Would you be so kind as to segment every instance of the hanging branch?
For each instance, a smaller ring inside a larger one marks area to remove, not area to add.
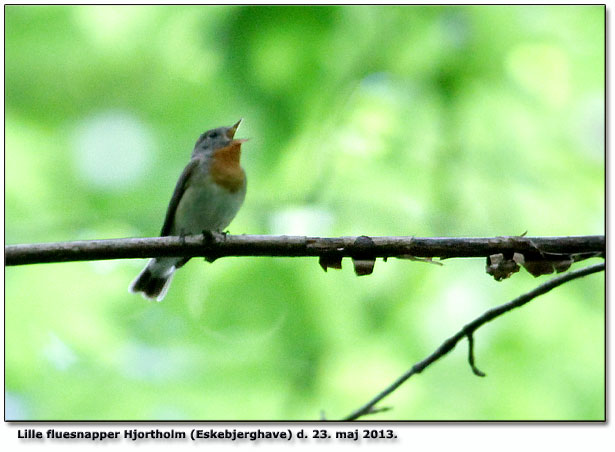
[[[329,238],[297,236],[235,235],[209,233],[202,235],[178,237],[134,238],[14,245],[5,246],[5,265],[10,266],[43,263],[171,256],[205,257],[211,260],[228,256],[284,256],[289,257],[320,256],[323,268],[336,266],[342,257],[351,257],[361,264],[361,271],[367,274],[371,271],[368,264],[376,258],[400,257],[405,258],[430,258],[487,257],[500,253],[512,257],[515,252],[526,256],[538,253],[543,257],[559,259],[578,254],[603,255],[605,251],[605,236],[529,237],[455,238],[423,238],[406,236],[392,237],[345,237]]]
[[[380,393],[367,403],[343,419],[347,421],[354,420],[366,415],[379,411],[376,405],[414,375],[419,373],[452,350],[462,338],[468,338],[469,346],[468,360],[472,370],[477,376],[486,376],[483,372],[477,369],[474,363],[473,345],[473,333],[479,328],[488,322],[508,312],[529,302],[533,299],[548,292],[558,286],[574,279],[605,270],[605,263],[600,263],[560,275],[509,302],[488,310],[471,322],[467,324],[458,332],[444,341],[431,355],[415,364],[406,372]]]

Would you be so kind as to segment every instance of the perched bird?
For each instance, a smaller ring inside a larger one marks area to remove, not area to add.
[[[240,164],[241,144],[247,140],[233,138],[242,120],[241,119],[231,127],[221,127],[204,132],[196,142],[190,161],[183,171],[177,183],[169,205],[161,232],[161,236],[198,234],[213,231],[221,232],[228,226],[239,210],[244,200],[246,192],[246,180],[245,173]],[[191,258],[181,257],[162,257],[151,259],[145,268],[129,286],[129,292],[140,293],[146,298],[161,301],[166,294],[175,271],[186,263]]]

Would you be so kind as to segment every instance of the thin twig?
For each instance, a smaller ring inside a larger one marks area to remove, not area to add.
[[[473,334],[469,333],[467,336],[468,342],[468,361],[471,368],[474,374],[481,377],[485,377],[487,375],[477,368],[475,364],[474,351],[474,343]]]
[[[515,308],[522,306],[535,298],[548,292],[554,288],[571,280],[604,270],[606,263],[600,263],[560,275],[509,302],[488,310],[471,322],[467,324],[453,336],[445,340],[436,351],[423,360],[415,364],[406,372],[380,393],[367,403],[342,420],[355,420],[364,415],[371,413],[375,405],[394,391],[411,377],[420,372],[453,349],[459,341],[466,337],[470,338],[475,331],[483,325],[501,315]]]
[[[5,262],[7,266],[41,263],[172,256],[220,258],[227,256],[284,256],[289,257],[318,256],[333,260],[349,257],[367,259],[410,256],[424,258],[486,257],[498,253],[536,253],[536,246],[543,252],[567,255],[575,253],[605,253],[605,236],[531,237],[451,238],[423,238],[407,236],[391,237],[370,237],[368,241],[364,236],[327,238],[299,236],[237,235],[213,234],[205,239],[202,235],[179,237],[135,238],[12,245],[5,246]]]

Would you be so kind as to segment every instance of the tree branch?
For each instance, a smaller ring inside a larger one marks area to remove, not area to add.
[[[448,353],[466,336],[469,340],[469,362],[473,370],[477,375],[484,376],[474,365],[473,350],[473,333],[483,325],[501,315],[515,308],[522,306],[535,298],[548,292],[558,286],[574,279],[605,270],[605,263],[600,263],[560,275],[509,302],[488,310],[471,322],[467,324],[458,332],[444,341],[436,351],[423,360],[415,364],[406,372],[384,390],[367,403],[343,419],[347,421],[357,419],[362,416],[373,413],[378,408],[374,406],[394,391],[411,377],[421,372],[434,362]]]
[[[499,253],[536,253],[536,246],[541,252],[568,255],[578,253],[605,253],[605,236],[529,237],[453,238],[423,238],[406,236],[392,237],[371,237],[367,241],[365,236],[328,238],[296,236],[238,235],[213,234],[208,236],[136,238],[12,245],[5,246],[5,264],[9,266],[41,263],[174,256],[218,258],[228,256],[284,256],[288,257],[317,256],[333,259],[347,257],[367,259],[410,256],[427,258],[484,257]]]

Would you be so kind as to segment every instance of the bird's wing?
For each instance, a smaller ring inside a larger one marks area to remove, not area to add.
[[[183,195],[186,188],[186,184],[192,173],[199,163],[199,159],[194,158],[189,163],[184,169],[177,183],[167,210],[164,223],[160,235],[165,236],[169,235],[171,230],[176,210]]]

